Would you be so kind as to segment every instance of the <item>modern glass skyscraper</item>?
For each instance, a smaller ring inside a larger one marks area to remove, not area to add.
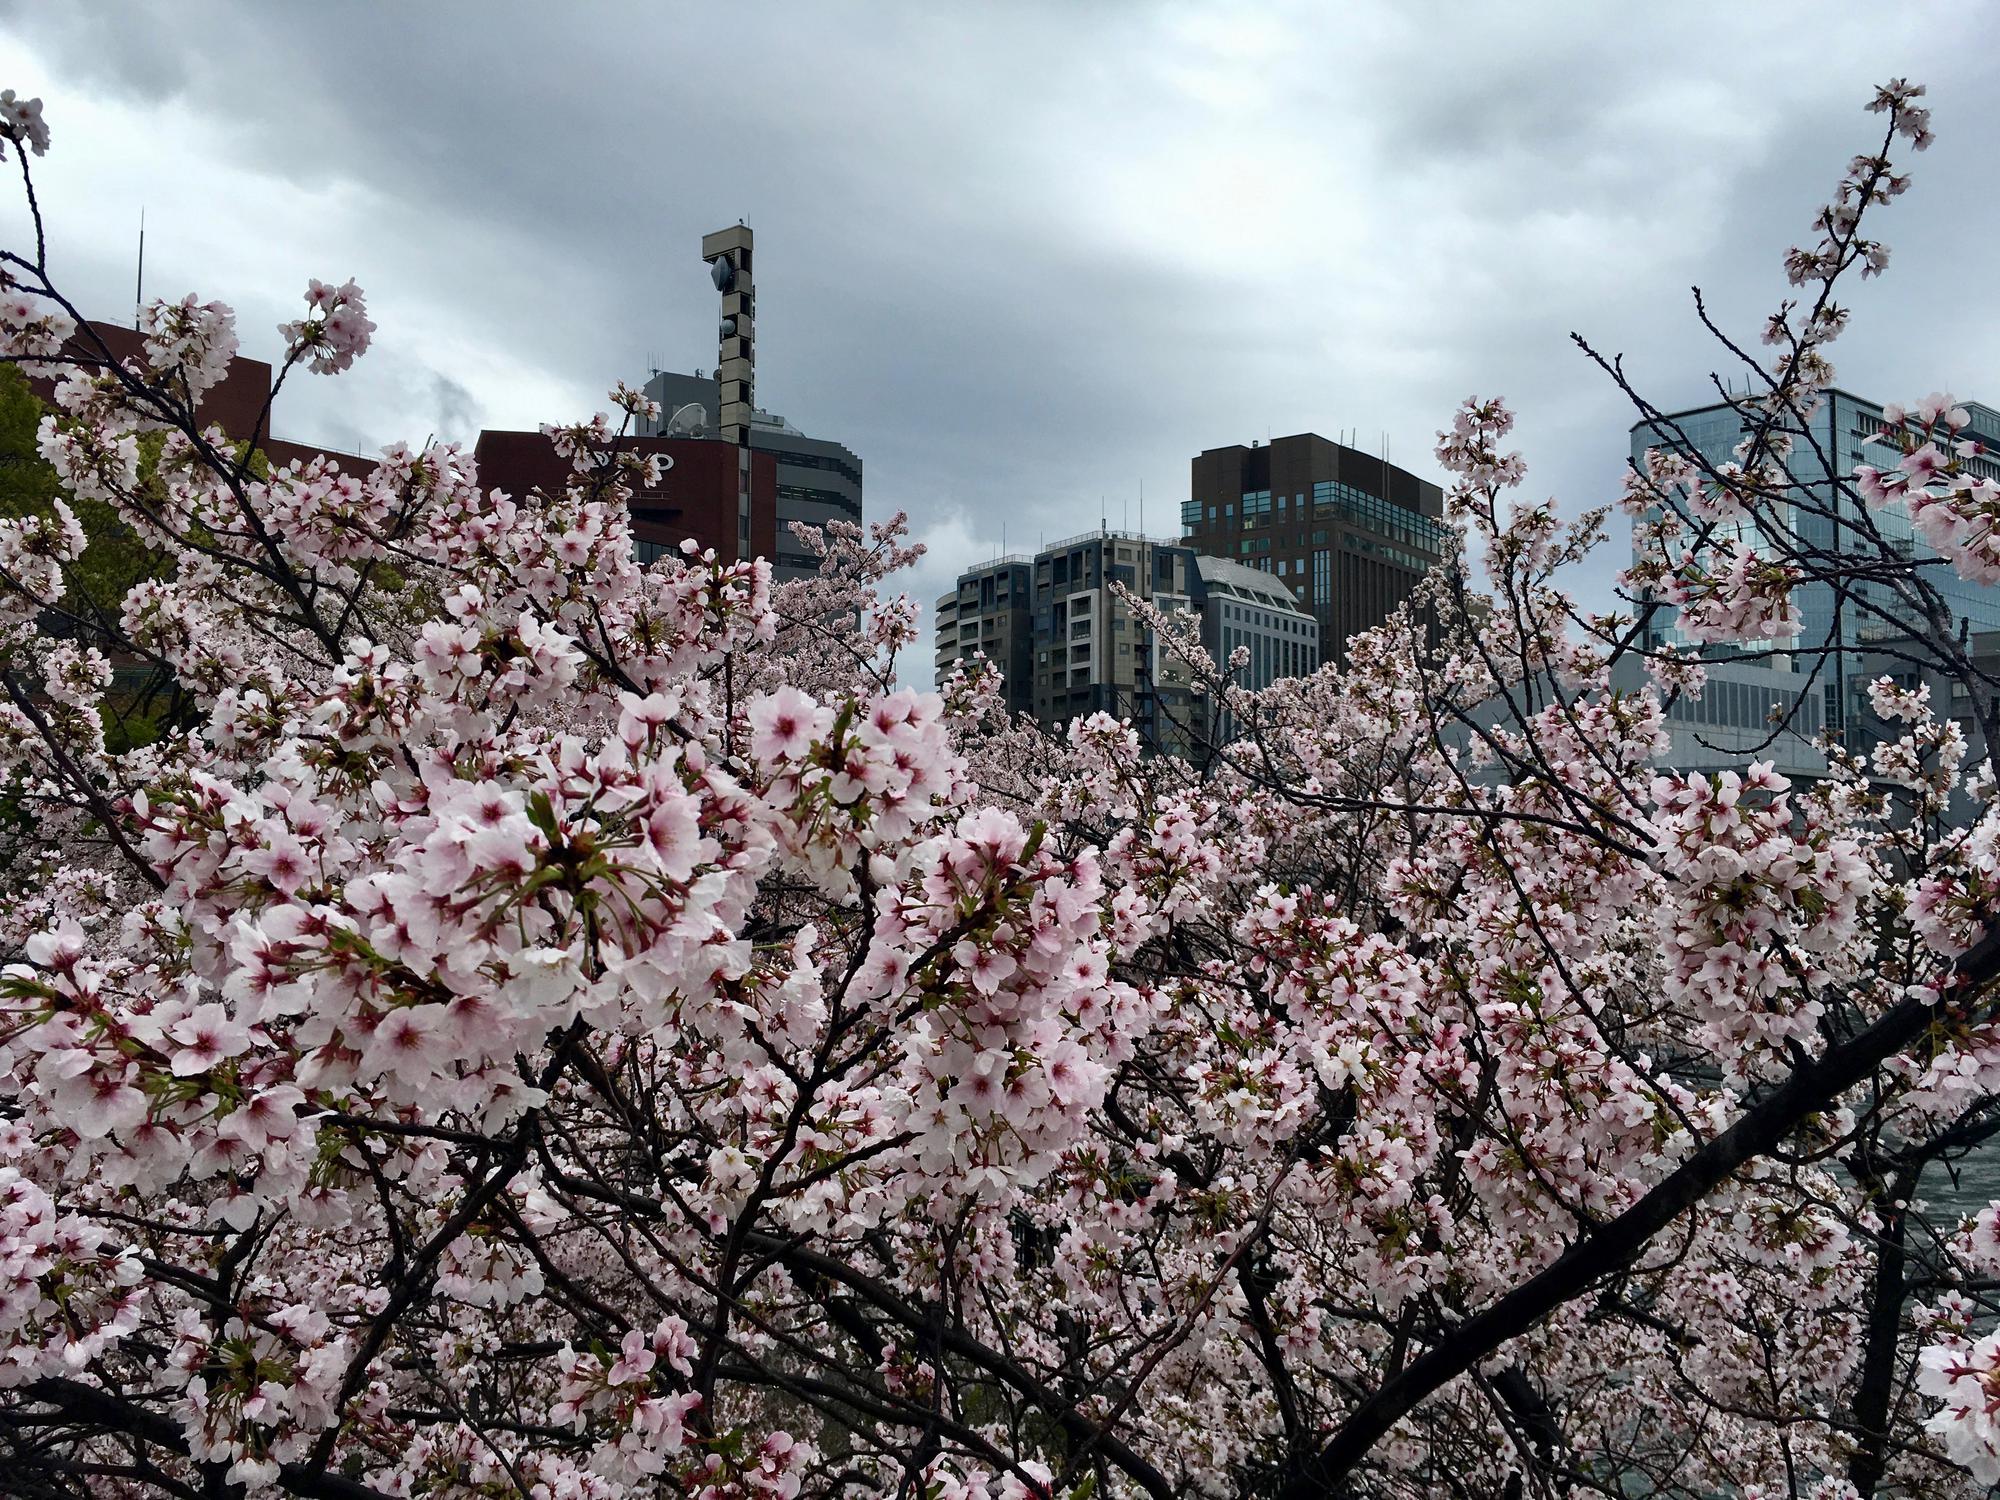
[[[1853,748],[1865,748],[1872,740],[1865,684],[1895,667],[1880,652],[1896,639],[1923,635],[1930,627],[1910,616],[1888,584],[1856,578],[1842,581],[1850,597],[1843,601],[1834,583],[1804,583],[1794,595],[1804,626],[1789,665],[1797,675],[1816,674],[1822,721]],[[1804,544],[1835,556],[1856,548],[1852,529],[1864,508],[1856,495],[1838,492],[1833,480],[1847,480],[1859,465],[1891,466],[1896,450],[1867,440],[1884,426],[1883,405],[1833,389],[1787,459],[1787,470],[1799,488],[1789,520]],[[1966,582],[1914,533],[1908,514],[1899,504],[1867,514],[1890,547],[1905,557],[1938,562],[1924,575],[1947,603],[1953,632],[1975,637],[2000,629],[2000,589]],[[1630,430],[1630,455],[1637,464],[1654,448],[1694,449],[1716,466],[1731,462],[1751,423],[1724,402],[1638,422]],[[1974,402],[1960,402],[1972,419],[1969,436],[2000,452],[2000,411]],[[1981,472],[2000,479],[2000,464],[1985,458],[1972,460]],[[1656,641],[1676,638],[1663,615],[1654,634]]]

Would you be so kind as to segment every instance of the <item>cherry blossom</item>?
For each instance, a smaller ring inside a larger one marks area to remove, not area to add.
[[[229,368],[234,316],[197,296],[149,309],[144,360],[94,358],[39,257],[9,260],[0,354],[60,372],[37,442],[68,492],[45,513],[0,522],[0,1401],[0,1464],[104,1495],[247,1493],[1002,1497],[1629,1493],[1809,1497],[1981,1494],[2000,1469],[1992,1416],[2000,1205],[1953,1212],[1936,1183],[1992,1136],[2000,1092],[2000,824],[1990,750],[1939,708],[1978,678],[1950,640],[1910,637],[1922,671],[1869,688],[1869,741],[1824,744],[1825,776],[1788,778],[1762,750],[1705,773],[1666,766],[1675,696],[1702,692],[1718,645],[1812,652],[1793,600],[1837,563],[1802,540],[1786,470],[1847,321],[1830,289],[1887,263],[1861,226],[1907,187],[1888,151],[1929,141],[1915,89],[1883,90],[1881,150],[1856,158],[1788,266],[1802,292],[1762,325],[1768,361],[1731,461],[1658,449],[1614,497],[1635,523],[1628,614],[1584,613],[1561,581],[1605,544],[1608,512],[1528,499],[1504,401],[1469,399],[1438,437],[1453,542],[1415,599],[1318,674],[1251,692],[1183,620],[1134,609],[1162,656],[1242,732],[1187,762],[1145,754],[1131,724],[1094,713],[1053,734],[1008,715],[996,670],[974,662],[931,693],[896,677],[919,617],[900,581],[920,555],[903,519],[805,534],[820,576],[774,588],[766,562],[634,555],[630,500],[659,471],[628,448],[651,404],[622,386],[601,413],[547,427],[568,472],[525,495],[492,490],[462,448],[392,444],[365,477],[313,458],[258,472],[195,409]],[[1963,570],[1987,568],[1988,503],[1956,404],[1940,394],[1890,416],[1895,463],[1845,479],[1861,521],[1896,505]],[[356,287],[313,282],[284,361],[339,375],[374,332]],[[101,599],[80,564],[91,506],[109,507],[148,551],[148,577]],[[167,707],[150,734],[115,736],[122,668],[155,674]],[[1885,584],[1921,600],[1922,569],[1859,523]],[[37,102],[7,132],[45,148]]]

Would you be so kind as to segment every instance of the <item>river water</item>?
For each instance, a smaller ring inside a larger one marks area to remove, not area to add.
[[[1935,1167],[1922,1178],[1921,1192],[1931,1207],[1931,1217],[1942,1227],[1958,1216],[1974,1214],[1993,1202],[2000,1201],[2000,1149],[1990,1145],[1958,1164],[1955,1185],[1947,1173]]]

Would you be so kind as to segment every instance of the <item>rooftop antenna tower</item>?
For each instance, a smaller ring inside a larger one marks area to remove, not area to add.
[[[143,277],[145,234],[145,210],[142,204],[139,224],[137,270],[135,286],[135,308],[134,329],[139,329],[143,306]]]

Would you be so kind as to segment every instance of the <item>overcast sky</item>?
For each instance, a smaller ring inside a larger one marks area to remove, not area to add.
[[[2000,14],[1981,4],[1460,5],[796,4],[16,4],[0,0],[1,85],[44,97],[55,146],[37,167],[62,285],[92,314],[129,320],[140,207],[147,217],[146,294],[218,296],[239,308],[246,353],[271,358],[307,276],[360,281],[379,329],[373,350],[342,379],[304,379],[276,421],[279,435],[358,449],[589,413],[613,380],[713,365],[715,295],[697,255],[701,233],[743,218],[758,233],[759,403],[863,456],[870,517],[907,509],[933,553],[912,586],[926,603],[969,561],[1112,521],[1171,534],[1200,449],[1302,430],[1348,432],[1431,478],[1433,436],[1466,394],[1504,394],[1517,408],[1533,486],[1575,510],[1613,494],[1631,415],[1568,342],[1572,329],[1615,352],[1662,404],[1695,404],[1721,360],[1692,322],[1692,283],[1747,337],[1785,291],[1778,259],[1880,123],[1861,111],[1874,82],[1901,74],[1929,83],[1939,140],[1880,229],[1896,250],[1888,276],[1850,294],[1856,324],[1835,351],[1843,385],[1883,400],[1943,389],[2000,404],[2000,206]],[[15,244],[25,217],[10,194],[0,224]]]

